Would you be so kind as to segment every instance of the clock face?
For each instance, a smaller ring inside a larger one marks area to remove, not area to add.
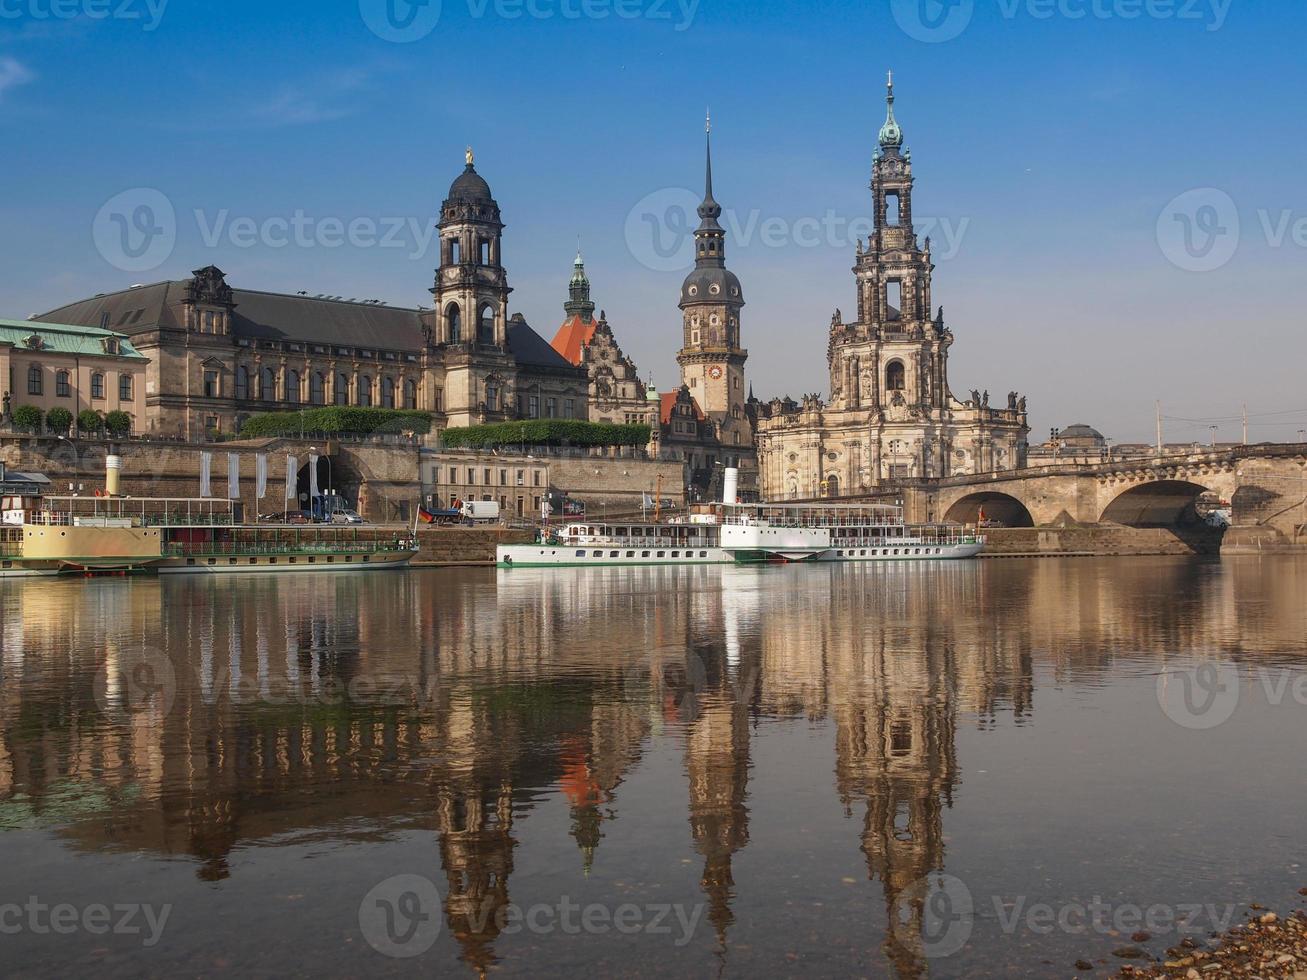
[[[714,366],[709,371],[710,378],[715,381],[720,380],[723,376],[723,372],[722,368],[718,366]]]

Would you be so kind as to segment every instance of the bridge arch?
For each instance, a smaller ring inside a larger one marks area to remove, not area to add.
[[[1007,527],[1030,528],[1035,526],[1035,521],[1030,511],[1022,501],[1012,495],[996,491],[983,491],[967,495],[955,502],[945,514],[945,520],[952,523],[973,524],[980,522],[982,513],[984,520],[997,522]]]
[[[1211,492],[1211,488],[1184,479],[1169,479],[1140,484],[1127,488],[1108,503],[1101,514],[1100,522],[1137,527],[1173,527],[1201,524],[1202,520],[1197,511],[1197,504],[1203,495]]]

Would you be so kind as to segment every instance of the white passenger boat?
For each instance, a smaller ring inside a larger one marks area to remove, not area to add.
[[[588,565],[720,564],[750,562],[913,561],[972,559],[983,551],[985,540],[974,527],[955,525],[906,525],[900,507],[849,505],[721,504],[702,508],[687,520],[662,523],[577,521],[554,529],[543,529],[533,544],[500,546],[497,550],[498,566],[505,568]]]

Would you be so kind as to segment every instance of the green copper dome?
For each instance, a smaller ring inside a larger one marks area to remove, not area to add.
[[[579,249],[574,264],[574,272],[570,283],[577,286],[584,285],[588,286],[589,282],[585,273],[582,255]]]
[[[895,98],[893,88],[892,71],[889,76],[887,99],[887,118],[879,133],[879,142],[882,147],[900,147],[903,142],[903,133],[894,115],[894,104]]]

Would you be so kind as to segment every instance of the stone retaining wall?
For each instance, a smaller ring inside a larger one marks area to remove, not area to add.
[[[1079,555],[1112,556],[1219,554],[1221,549],[1221,532],[1209,530],[1140,529],[1118,526],[1099,526],[1082,528],[995,529],[985,532],[990,540],[984,556],[992,558],[1026,556],[1072,556]]]
[[[418,534],[420,551],[414,565],[488,564],[495,562],[495,548],[501,544],[526,544],[534,540],[534,531],[493,527],[421,527]]]

